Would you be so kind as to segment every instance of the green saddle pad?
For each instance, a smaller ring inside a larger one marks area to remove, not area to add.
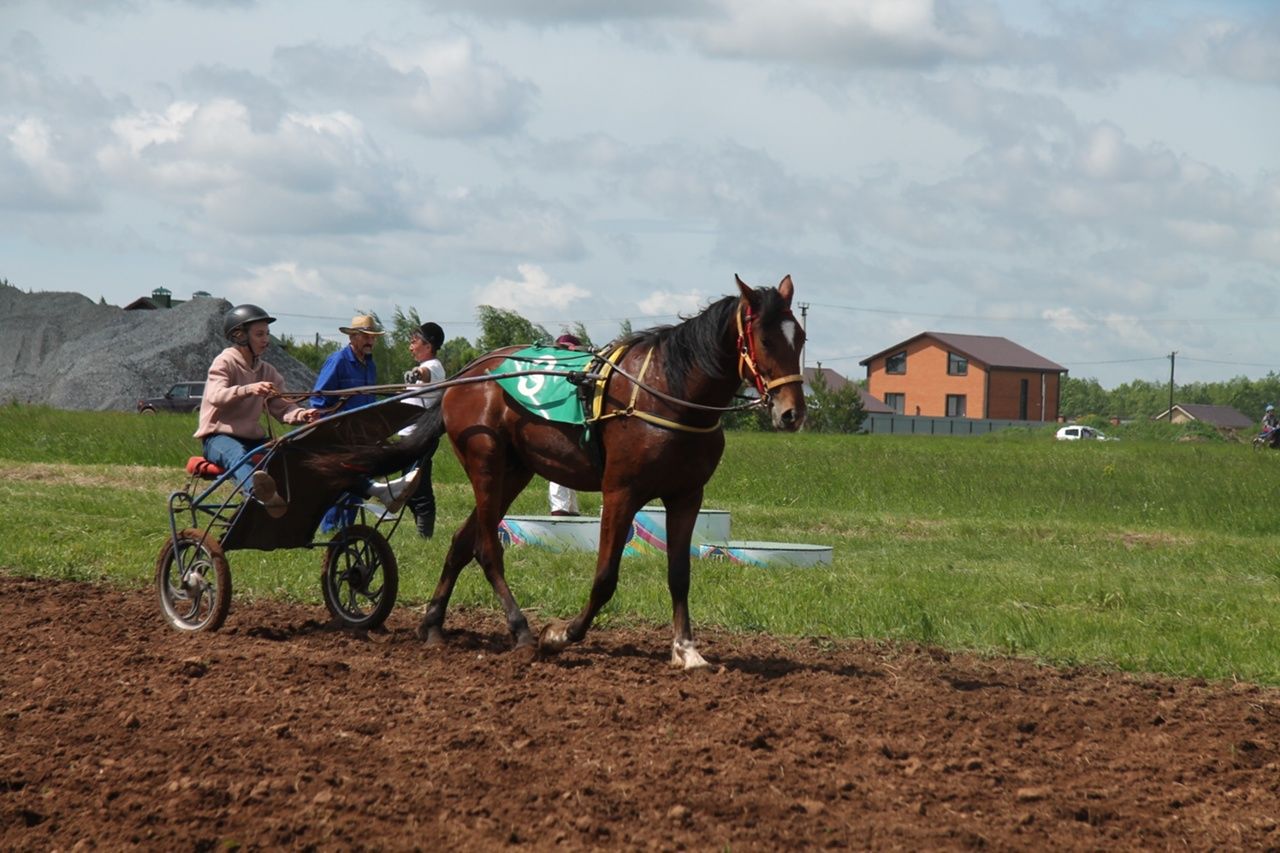
[[[528,411],[546,420],[577,425],[585,424],[584,410],[578,395],[578,388],[562,376],[540,374],[502,378],[497,380],[499,385]],[[583,371],[587,369],[593,356],[591,352],[577,351],[548,347],[530,347],[509,355],[492,373],[499,374],[531,370]]]

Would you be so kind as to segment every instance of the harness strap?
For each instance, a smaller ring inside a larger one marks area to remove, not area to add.
[[[706,427],[697,427],[684,424],[643,411],[637,411],[635,407],[640,389],[653,354],[653,347],[647,351],[637,378],[632,383],[632,392],[630,400],[626,408],[607,413],[602,413],[605,387],[609,376],[628,348],[626,345],[619,345],[605,359],[605,367],[600,371],[592,406],[592,416],[587,423],[595,423],[617,417],[636,417],[647,422],[663,427],[693,433],[711,433],[721,428],[719,417],[713,425]]]

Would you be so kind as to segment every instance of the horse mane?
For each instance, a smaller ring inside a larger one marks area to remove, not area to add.
[[[669,391],[677,396],[683,396],[685,379],[696,369],[713,379],[725,379],[731,376],[735,359],[726,359],[723,343],[726,332],[733,324],[740,297],[735,295],[723,297],[695,315],[675,324],[659,326],[633,333],[617,342],[630,346],[648,344],[663,356],[664,373]],[[761,298],[760,319],[764,324],[779,323],[786,306],[777,288],[759,288],[754,291]]]

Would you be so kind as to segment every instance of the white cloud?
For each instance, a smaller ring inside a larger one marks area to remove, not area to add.
[[[574,303],[591,295],[588,291],[574,284],[554,282],[549,274],[539,266],[527,263],[518,265],[519,280],[499,277],[475,291],[476,303],[488,305],[526,315],[543,316],[549,311],[564,312]]]
[[[472,40],[463,36],[424,41],[371,43],[358,46],[331,46],[316,43],[277,49],[274,60],[275,72],[291,90],[324,102],[338,100],[352,109],[367,109],[371,104],[391,121],[431,136],[469,136],[512,133],[527,121],[537,87],[484,58]]]
[[[1049,322],[1050,326],[1056,331],[1066,333],[1079,333],[1087,331],[1091,326],[1077,315],[1076,309],[1068,307],[1046,309],[1041,312],[1041,317]]]
[[[58,134],[40,117],[25,117],[8,123],[0,115],[0,208],[32,211],[63,212],[94,209],[97,203],[96,195],[87,184],[87,173],[74,157],[62,151]]]
[[[931,0],[793,0],[784,4],[768,0],[721,0],[723,18],[694,26],[693,39],[712,54],[740,58],[760,58],[851,66],[920,67],[952,61],[971,62],[989,58],[1003,49],[1010,36],[995,7],[971,3],[953,4]]]
[[[279,261],[274,263],[249,269],[245,275],[226,282],[224,296],[231,302],[251,302],[265,306],[318,305],[332,306],[345,304],[350,298],[341,286],[328,280],[319,270],[305,267],[295,261]],[[279,307],[267,310],[280,311]]]
[[[676,292],[664,290],[659,290],[634,303],[642,315],[663,316],[672,315],[691,316],[704,309],[710,300],[700,289],[684,292]]]

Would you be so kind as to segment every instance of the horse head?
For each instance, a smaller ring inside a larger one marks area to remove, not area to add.
[[[805,403],[800,362],[806,334],[790,309],[794,288],[789,275],[784,278],[776,289],[753,289],[735,275],[740,292],[738,311],[738,342],[739,374],[746,381],[753,384],[762,397],[768,401],[775,429],[794,431],[799,429],[805,417]]]

